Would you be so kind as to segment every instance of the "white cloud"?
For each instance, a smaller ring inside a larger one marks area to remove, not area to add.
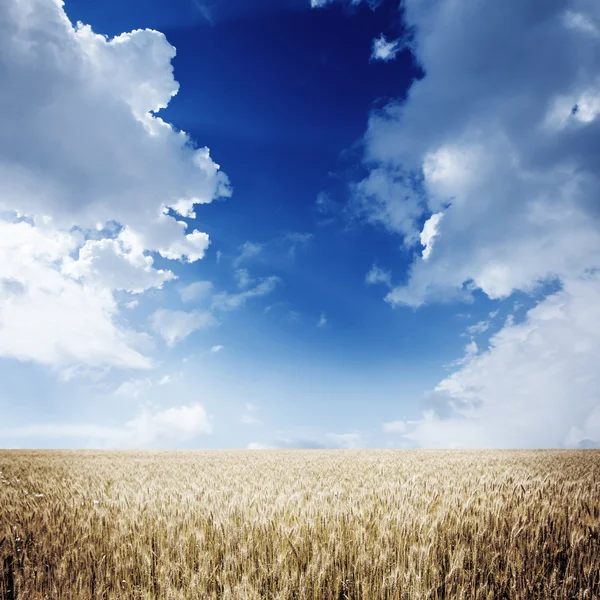
[[[151,362],[138,351],[144,338],[120,325],[113,290],[139,293],[175,278],[170,270],[155,269],[150,250],[170,259],[194,261],[202,257],[209,243],[207,234],[188,230],[186,223],[166,211],[169,206],[180,216],[192,216],[194,204],[209,203],[214,197],[231,195],[226,177],[213,162],[206,148],[196,149],[186,133],[177,131],[155,114],[178,91],[171,64],[175,51],[159,31],[139,30],[110,39],[94,33],[87,25],[72,26],[58,0],[7,0],[0,5],[0,55],[9,57],[0,67],[3,84],[0,93],[0,173],[1,251],[10,258],[2,263],[0,279],[16,282],[21,292],[0,298],[0,355],[69,369],[82,364],[93,366],[148,367]]]
[[[468,327],[467,328],[466,333],[471,336],[479,335],[483,333],[489,329],[490,325],[490,321],[480,321]]]
[[[318,322],[317,325],[318,328],[322,328],[327,326],[328,322],[327,318],[326,318],[325,314],[321,314]]]
[[[373,265],[370,270],[367,274],[365,280],[367,284],[372,285],[382,283],[386,285],[391,288],[392,287],[391,278],[391,273],[378,267],[375,265]]]
[[[144,412],[125,426],[134,431],[141,444],[146,445],[162,440],[175,440],[188,441],[200,434],[210,434],[213,429],[205,409],[198,403],[185,406],[174,407],[156,413]]]
[[[423,260],[427,260],[431,253],[435,239],[438,234],[438,227],[444,213],[434,213],[424,224],[423,229],[420,235],[420,241],[424,248],[422,252]]]
[[[199,281],[190,284],[180,289],[179,292],[182,301],[186,303],[195,300],[203,299],[211,294],[214,285],[209,281]]]
[[[78,425],[62,425],[58,424],[30,425],[11,429],[7,428],[0,429],[0,439],[39,438],[74,438],[85,439],[90,447],[118,448],[122,447],[135,448],[151,447],[157,444],[188,442],[202,434],[210,434],[212,430],[212,423],[203,406],[197,403],[188,405],[178,406],[159,411],[152,412],[145,410],[120,428],[84,424]]]
[[[276,447],[274,446],[264,444],[256,442],[252,442],[248,444],[247,449],[252,450],[276,449]]]
[[[415,183],[408,173],[400,169],[393,170],[389,168],[375,167],[369,173],[367,177],[353,186],[353,195],[349,207],[351,212],[371,223],[384,225],[389,231],[402,234],[406,245],[410,246],[419,240],[419,233],[417,227],[417,221],[423,210],[421,205],[423,201],[422,192],[415,187]]]
[[[134,247],[120,239],[105,239],[98,240],[88,240],[79,250],[79,255],[77,261],[65,256],[63,261],[62,272],[76,279],[92,282],[109,289],[122,290],[139,294],[152,287],[161,288],[164,282],[169,281],[176,278],[171,271],[157,270],[153,268],[153,259],[143,254],[143,249]]]
[[[175,377],[171,375],[165,375],[156,380],[151,378],[137,379],[131,379],[126,381],[119,385],[115,391],[115,395],[119,395],[134,398],[138,398],[143,395],[152,388],[156,386],[168,385],[174,381]]]
[[[218,323],[214,316],[208,311],[189,311],[191,312],[163,309],[159,309],[152,315],[150,319],[153,330],[162,336],[168,346],[173,346],[178,342],[184,339],[196,330],[205,328],[217,325]]]
[[[403,46],[401,43],[402,39],[397,39],[389,42],[382,33],[380,37],[373,40],[371,58],[373,60],[380,60],[386,62],[394,60],[398,52],[402,50]]]
[[[3,283],[3,292],[0,296],[0,355],[24,361],[32,361],[62,369],[78,364],[140,368],[149,368],[152,362],[140,353],[140,348],[146,343],[143,337],[117,324],[117,305],[110,291],[91,282],[80,283],[62,273],[57,265],[77,247],[76,235],[35,226],[25,222],[8,222],[0,219],[0,279]]]
[[[405,437],[423,446],[434,447],[464,446],[469,447],[558,447],[600,444],[600,421],[599,417],[600,379],[597,364],[600,353],[600,272],[567,281],[563,290],[549,296],[528,312],[524,321],[517,325],[510,318],[503,328],[491,338],[489,348],[481,353],[467,352],[461,368],[442,381],[427,401],[422,419]]]
[[[212,346],[210,352],[213,353],[218,353],[225,349],[223,345],[214,345],[216,346]]]
[[[212,308],[216,310],[223,310],[225,311],[234,310],[241,307],[251,298],[267,295],[273,292],[280,280],[275,275],[262,280],[259,284],[252,288],[236,294],[230,294],[223,292],[214,295],[212,301]]]
[[[425,76],[413,82],[404,101],[396,100],[371,115],[365,138],[365,163],[371,173],[355,187],[354,208],[368,221],[381,224],[401,235],[409,248],[420,240],[417,224],[433,215],[444,214],[432,232],[423,231],[426,256],[416,258],[409,271],[407,283],[392,290],[385,298],[390,304],[417,307],[427,302],[471,299],[478,290],[492,299],[503,299],[517,291],[532,293],[548,280],[561,283],[565,290],[540,302],[520,325],[510,319],[492,339],[489,351],[477,352],[475,343],[468,346],[460,369],[438,385],[420,424],[404,436],[425,446],[520,446],[594,444],[599,439],[597,410],[600,386],[597,374],[599,284],[597,275],[588,275],[600,266],[600,163],[596,149],[600,128],[600,81],[598,73],[600,6],[597,2],[546,3],[406,0],[403,4],[405,28],[415,32],[413,53]]]
[[[139,237],[142,248],[179,256],[198,254],[198,243],[185,237],[185,224],[163,214],[162,206],[173,206],[182,216],[190,216],[192,204],[209,202],[217,195],[228,195],[227,179],[211,159],[206,148],[194,150],[186,134],[172,129],[170,125],[151,113],[165,107],[178,90],[171,64],[175,51],[162,34],[152,30],[138,30],[108,39],[84,25],[73,28],[58,0],[9,0],[2,4],[1,20],[7,27],[2,38],[2,54],[12,58],[3,65],[5,102],[0,118],[5,143],[0,150],[0,206],[38,219],[49,215],[58,228],[77,226],[91,229],[115,220]]]
[[[233,266],[237,268],[238,267],[252,258],[258,256],[261,252],[263,248],[263,244],[249,242],[245,242],[240,248],[241,252],[233,261]]]
[[[455,360],[449,363],[448,367],[454,367],[463,365],[467,363],[477,355],[479,351],[479,348],[477,344],[474,340],[471,340],[464,348],[465,353],[463,357]]]
[[[436,224],[435,251],[413,264],[408,283],[387,295],[389,303],[418,306],[427,301],[468,295],[477,288],[492,298],[504,298],[516,290],[531,292],[539,282],[600,265],[599,215],[593,199],[600,193],[598,165],[591,153],[591,142],[599,127],[600,94],[595,58],[600,48],[600,38],[573,25],[573,19],[567,16],[576,9],[579,23],[598,23],[600,9],[591,3],[576,2],[568,13],[559,5],[532,7],[527,5],[436,2],[426,4],[412,0],[405,3],[405,25],[416,32],[413,51],[426,76],[413,83],[405,103],[395,101],[371,116],[365,142],[370,175],[356,186],[360,214],[401,234],[407,246],[417,242],[415,226],[419,217],[444,213],[444,219]],[[546,120],[559,110],[562,126],[548,129]],[[508,45],[512,53],[498,51]]]

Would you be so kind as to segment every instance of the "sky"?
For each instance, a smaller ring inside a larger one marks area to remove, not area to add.
[[[485,3],[472,0],[80,0],[5,0],[0,6],[0,448],[600,448],[600,13],[596,0],[544,0]]]

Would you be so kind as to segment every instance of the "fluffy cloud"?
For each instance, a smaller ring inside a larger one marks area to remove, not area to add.
[[[131,246],[119,237],[115,239],[88,240],[79,250],[78,260],[74,260],[69,257],[63,259],[62,272],[78,280],[90,281],[109,289],[122,290],[139,294],[152,287],[161,287],[164,282],[174,279],[173,272],[153,269],[153,258],[145,255],[140,247]]]
[[[407,247],[424,246],[423,253],[416,252],[406,283],[391,290],[385,299],[392,305],[418,307],[427,302],[470,298],[479,290],[492,299],[508,298],[514,291],[535,292],[548,280],[557,282],[563,289],[541,301],[520,325],[510,319],[481,353],[474,341],[467,346],[465,357],[454,363],[459,369],[439,384],[427,403],[422,421],[404,436],[423,446],[514,446],[592,445],[600,440],[599,419],[600,383],[595,365],[598,355],[600,236],[600,164],[596,147],[600,129],[600,80],[597,66],[600,59],[600,4],[590,1],[524,3],[517,0],[484,4],[475,0],[407,0],[403,3],[405,28],[415,34],[411,49],[425,76],[413,82],[404,101],[394,100],[371,115],[364,141],[368,177],[354,186],[352,206],[359,215],[400,235]],[[481,322],[468,333],[481,333],[488,322]]]
[[[478,447],[585,447],[600,444],[600,376],[597,365],[600,354],[600,271],[565,281],[564,289],[549,296],[528,312],[524,321],[518,325],[510,318],[503,328],[491,338],[489,348],[479,354],[467,351],[462,367],[441,382],[426,402],[422,419],[404,436],[420,445],[431,447],[465,446]]]
[[[105,427],[94,425],[31,425],[10,429],[6,428],[0,429],[0,439],[43,438],[68,438],[85,439],[89,447],[114,447],[137,448],[149,447],[159,444],[188,442],[202,434],[210,434],[212,430],[212,423],[203,406],[196,403],[153,412],[145,410],[129,421],[122,428]]]
[[[113,296],[115,290],[139,293],[175,278],[169,270],[156,269],[150,251],[169,259],[192,261],[202,258],[209,242],[207,234],[189,229],[181,217],[193,217],[193,206],[230,194],[227,178],[212,160],[207,148],[196,148],[185,132],[177,131],[155,114],[179,91],[170,64],[176,52],[159,31],[139,30],[110,39],[94,33],[87,25],[71,25],[59,0],[8,0],[0,5],[0,73],[3,83],[0,93],[0,206],[1,250],[9,259],[2,260],[0,279],[13,291],[0,297],[0,355],[57,366],[75,364],[147,367],[150,362],[138,351],[139,336],[123,328]]]
[[[208,311],[189,311],[191,312],[165,309],[159,309],[150,317],[151,325],[154,331],[162,336],[168,346],[173,346],[178,342],[184,339],[196,330],[217,325],[218,323],[214,316]]]
[[[444,213],[435,213],[424,223],[423,229],[420,235],[420,241],[424,248],[422,252],[422,256],[423,260],[427,260],[431,253],[436,236],[438,233],[438,226]]]
[[[405,3],[405,25],[415,31],[414,55],[427,75],[412,85],[405,103],[393,102],[371,116],[366,137],[366,160],[373,170],[357,187],[363,214],[402,235],[407,246],[416,242],[418,220],[433,214],[420,236],[425,246],[424,256],[413,264],[408,283],[392,291],[387,298],[390,303],[417,306],[428,300],[451,296],[467,285],[478,288],[492,298],[504,298],[515,290],[532,291],[538,282],[595,267],[600,263],[599,216],[595,198],[600,191],[597,162],[590,146],[599,129],[600,84],[596,67],[600,51],[600,37],[591,31],[600,18],[600,10],[594,2],[576,1],[568,11],[560,4],[534,6],[511,1],[490,6],[472,2],[435,2],[426,4],[411,0]],[[435,252],[431,252],[432,234],[437,234]],[[498,51],[506,46],[511,52]]]
[[[146,343],[144,337],[120,326],[117,321],[117,306],[110,291],[91,282],[80,283],[61,272],[59,266],[64,257],[78,246],[77,236],[21,222],[8,222],[0,219],[0,282],[2,289],[0,296],[0,355],[24,361],[32,361],[62,369],[80,363],[95,367],[106,366],[150,368],[150,361],[139,352]]]

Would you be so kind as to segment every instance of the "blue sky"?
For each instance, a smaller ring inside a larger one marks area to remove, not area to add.
[[[7,83],[0,92],[0,379],[0,445],[10,447],[585,447],[600,444],[600,380],[594,367],[600,354],[600,255],[599,166],[595,139],[600,130],[600,11],[593,1],[506,3],[331,0],[138,1],[88,0],[10,0],[1,10],[0,74]]]

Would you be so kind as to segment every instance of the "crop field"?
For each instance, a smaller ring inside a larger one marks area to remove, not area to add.
[[[303,599],[326,600],[363,599],[596,599],[600,597],[600,451],[285,451],[104,452],[88,451],[0,451],[0,596],[1,600],[178,599]]]

